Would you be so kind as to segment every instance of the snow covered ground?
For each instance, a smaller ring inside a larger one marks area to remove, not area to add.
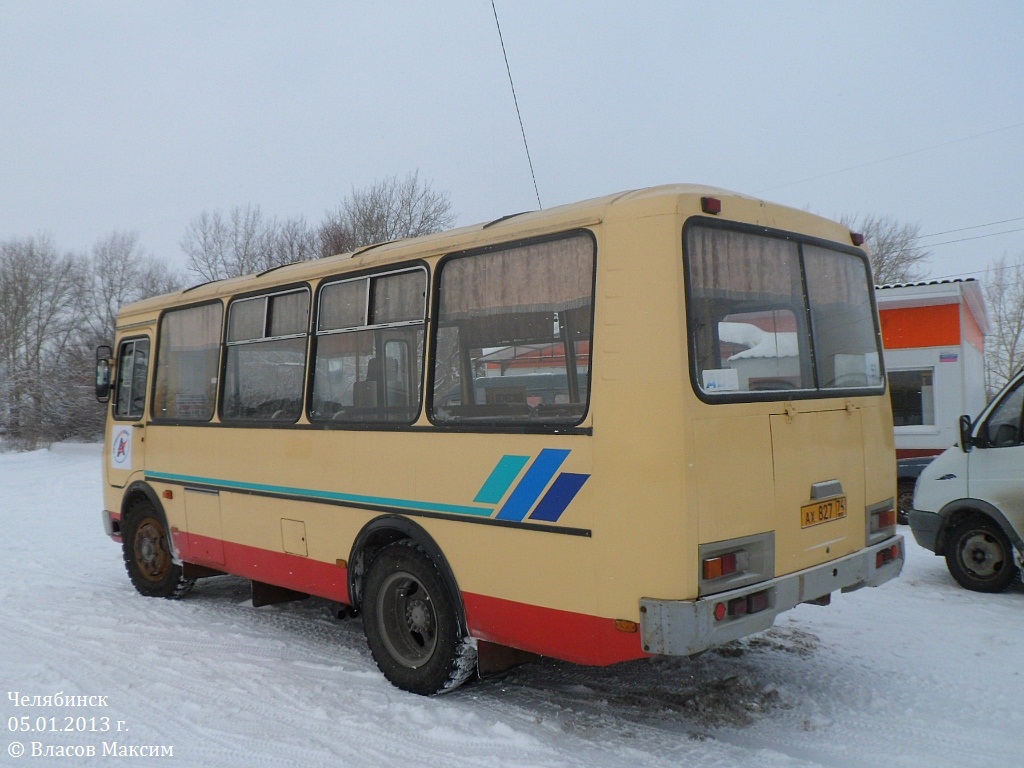
[[[152,765],[153,758],[102,757],[105,743],[124,756],[131,747],[172,747],[173,756],[161,762],[182,766],[240,767],[545,766],[765,766],[1007,766],[1024,764],[1024,589],[987,597],[955,586],[942,560],[915,546],[907,528],[908,562],[901,578],[880,588],[835,597],[830,607],[800,606],[768,632],[693,659],[657,659],[601,670],[548,661],[524,666],[499,679],[470,684],[452,695],[429,699],[404,693],[387,684],[370,658],[358,619],[338,622],[318,600],[253,609],[246,582],[226,576],[204,581],[183,601],[145,599],[132,590],[117,547],[101,532],[100,447],[59,444],[50,450],[0,456],[0,710],[4,729],[0,765]],[[66,708],[16,706],[7,692],[20,696],[94,696],[97,706]],[[65,727],[71,715],[77,718],[70,732],[12,732],[10,727]],[[33,744],[55,747],[52,757],[32,757]],[[95,758],[57,756],[92,746]]]

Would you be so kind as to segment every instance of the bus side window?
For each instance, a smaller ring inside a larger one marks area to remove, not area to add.
[[[299,418],[302,408],[309,310],[309,291],[304,288],[236,300],[229,305],[227,342],[221,412],[222,420],[243,420],[293,422]]]
[[[328,282],[319,291],[316,330],[316,352],[313,364],[313,384],[309,415],[311,421],[374,423],[379,422],[412,423],[419,414],[422,362],[425,332],[426,269],[418,267],[382,274]]]
[[[137,339],[122,342],[119,352],[117,370],[117,393],[114,405],[114,414],[116,418],[127,419],[140,419],[144,414],[149,357],[149,339]]]
[[[523,242],[488,250],[458,254],[441,263],[437,334],[433,381],[434,392],[430,416],[435,423],[492,425],[532,423],[553,427],[581,423],[588,408],[587,382],[590,372],[590,339],[593,316],[594,239],[587,233],[575,232],[553,239]]]
[[[152,416],[157,419],[204,422],[213,418],[219,368],[222,304],[218,301],[169,310],[161,318],[158,340]]]

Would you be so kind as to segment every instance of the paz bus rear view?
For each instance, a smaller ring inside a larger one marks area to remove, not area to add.
[[[256,605],[318,595],[360,614],[374,659],[391,683],[416,693],[436,694],[535,654],[600,666],[657,654],[690,655],[770,627],[778,614],[803,602],[827,604],[832,594],[881,584],[899,575],[905,553],[896,526],[893,430],[870,273],[858,236],[820,217],[714,188],[676,185],[633,191],[204,285],[123,308],[114,345],[98,351],[98,393],[110,399],[104,472],[106,531],[122,545],[128,575],[142,595],[180,598],[201,578],[226,573],[250,579]]]

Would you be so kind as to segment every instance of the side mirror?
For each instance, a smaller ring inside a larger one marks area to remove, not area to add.
[[[969,415],[962,415],[959,419],[959,437],[961,450],[966,453],[971,451],[974,445],[972,435],[972,421]]]
[[[96,397],[99,402],[104,403],[109,402],[111,387],[111,369],[110,358],[112,357],[113,351],[110,346],[102,345],[96,348],[96,368],[95,391]]]

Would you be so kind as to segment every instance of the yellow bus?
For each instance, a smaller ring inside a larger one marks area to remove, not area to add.
[[[387,679],[404,690],[433,695],[533,654],[600,666],[656,655],[690,655],[770,627],[778,614],[804,602],[827,604],[832,593],[881,584],[899,575],[904,559],[903,538],[896,533],[894,437],[869,266],[857,234],[817,216],[711,187],[672,185],[623,193],[207,284],[126,306],[119,315],[115,345],[97,351],[97,393],[110,399],[104,467],[105,532],[121,543],[129,579],[144,596],[181,597],[198,578],[228,573],[251,580],[254,605],[319,595],[361,615],[371,653]]]

